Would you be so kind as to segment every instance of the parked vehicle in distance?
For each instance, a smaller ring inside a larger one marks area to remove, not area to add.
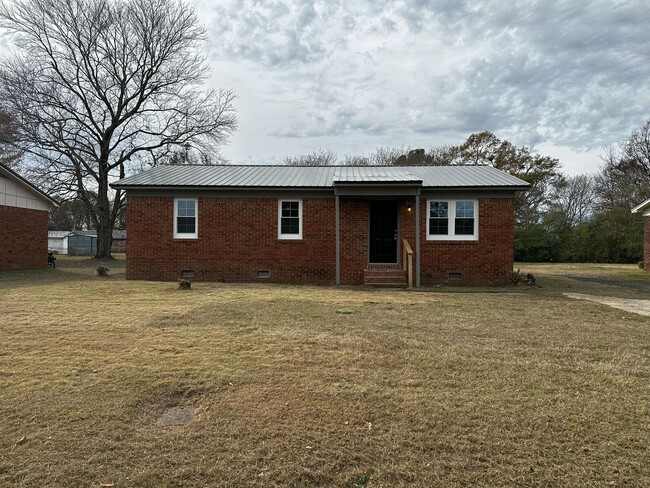
[[[54,255],[54,251],[48,250],[48,267],[53,268],[57,267],[56,266],[56,258]]]

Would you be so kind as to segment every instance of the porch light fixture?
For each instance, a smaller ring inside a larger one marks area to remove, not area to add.
[[[412,211],[412,205],[413,204],[409,203],[407,205],[407,211],[410,212]]]

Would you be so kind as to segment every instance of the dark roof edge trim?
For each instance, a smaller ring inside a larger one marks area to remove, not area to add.
[[[650,199],[647,200],[641,203],[632,209],[632,213],[639,213],[645,210],[650,207]]]
[[[334,180],[333,183],[334,186],[391,186],[397,185],[406,186],[422,186],[423,180],[421,179],[415,179],[413,180],[393,180],[373,181],[351,180]]]
[[[182,191],[186,190],[219,191],[309,191],[314,191],[331,192],[334,187],[313,187],[269,186],[216,186],[194,185],[122,185],[118,183],[109,184],[113,189],[130,190],[137,190],[141,191],[152,190],[161,190]]]
[[[280,187],[258,186],[229,186],[225,187],[221,186],[185,186],[127,185],[121,185],[116,183],[110,185],[113,189],[147,191],[158,191],[162,190],[175,191],[185,191],[190,190],[213,191],[252,192],[261,191],[296,192],[296,191],[319,192],[332,192],[336,189],[332,187],[296,187],[284,186]],[[482,190],[499,191],[524,191],[528,189],[530,185],[512,185],[496,186],[492,185],[482,186],[475,185],[473,186],[421,186],[421,190],[460,191]],[[384,182],[380,183],[373,183],[361,184],[355,183],[336,186],[382,186]],[[406,182],[399,185],[399,182],[391,183],[385,185],[386,187],[401,186],[419,186]]]

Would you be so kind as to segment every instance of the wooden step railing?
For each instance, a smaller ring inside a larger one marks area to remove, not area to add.
[[[403,268],[407,273],[408,288],[413,288],[413,251],[407,240],[403,238],[403,257],[402,264]]]

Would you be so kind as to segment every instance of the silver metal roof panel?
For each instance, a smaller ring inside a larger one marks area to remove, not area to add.
[[[185,165],[181,166],[159,166],[125,178],[113,184],[114,188],[274,188],[332,188],[337,184],[373,184],[406,183],[421,184],[423,188],[489,188],[524,189],[529,186],[526,182],[507,173],[488,166],[403,166],[398,167],[376,166],[357,167],[347,166],[288,166],[280,165],[270,166],[254,165],[244,166],[238,165],[204,166]]]
[[[422,183],[422,178],[418,178],[408,171],[397,167],[367,167],[337,167],[334,173],[333,180],[334,184],[341,183],[389,183],[393,182],[406,183]]]

